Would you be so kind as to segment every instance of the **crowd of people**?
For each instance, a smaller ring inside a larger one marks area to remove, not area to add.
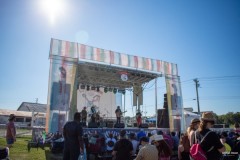
[[[101,133],[83,134],[82,129],[77,132],[80,136],[74,141],[81,143],[80,148],[77,153],[76,156],[81,153],[84,153],[84,148],[86,155],[86,159],[90,159],[91,155],[95,155],[95,159],[105,157],[105,159],[126,160],[168,160],[172,159],[187,160],[192,160],[193,158],[190,152],[191,148],[194,144],[200,144],[204,151],[208,160],[215,160],[228,159],[237,160],[239,156],[240,152],[239,134],[237,130],[229,132],[217,132],[211,130],[215,122],[214,116],[211,112],[203,113],[201,119],[193,119],[190,125],[186,131],[186,133],[170,132],[164,132],[160,130],[154,130],[150,132],[146,132],[145,129],[141,128],[138,133],[129,131],[123,130],[116,134],[110,133],[108,135]],[[72,152],[69,150],[70,146],[66,146],[67,151]],[[65,134],[65,140],[69,140],[68,139]],[[81,140],[81,134],[83,138]]]
[[[235,123],[235,129],[231,131],[218,132],[213,130],[212,129],[215,122],[214,115],[210,112],[203,113],[201,119],[192,119],[190,126],[187,129],[185,133],[173,132],[164,132],[158,129],[150,131],[142,128],[137,132],[133,131],[133,132],[122,129],[120,132],[116,131],[109,131],[108,134],[96,131],[92,133],[85,133],[80,122],[82,118],[80,112],[76,112],[74,115],[74,120],[66,123],[63,129],[63,135],[57,134],[58,138],[63,137],[64,141],[63,154],[63,160],[74,160],[79,158],[79,155],[85,155],[85,159],[89,159],[94,156],[97,159],[105,158],[103,159],[126,160],[171,160],[175,159],[184,160],[194,160],[191,151],[195,144],[199,144],[205,153],[207,160],[238,160],[240,153],[240,135],[239,124]],[[6,141],[9,148],[13,145],[16,140],[16,130],[14,126],[15,115],[11,114],[9,117],[9,123],[7,124]],[[49,141],[44,131],[45,138],[43,139],[43,143]]]

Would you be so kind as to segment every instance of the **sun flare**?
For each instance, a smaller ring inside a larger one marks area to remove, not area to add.
[[[55,24],[58,17],[62,15],[65,11],[66,7],[65,8],[66,4],[65,5],[64,0],[41,0],[40,3],[42,4],[40,4],[42,11],[42,12],[46,14],[48,18],[50,23],[53,24]]]

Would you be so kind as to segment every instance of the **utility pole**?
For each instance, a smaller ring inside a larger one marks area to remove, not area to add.
[[[196,77],[193,81],[195,82],[196,89],[197,99],[198,115],[199,114],[200,116],[200,108],[199,101],[198,88],[200,86],[199,81]]]

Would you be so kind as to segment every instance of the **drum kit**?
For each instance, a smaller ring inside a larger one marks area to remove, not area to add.
[[[93,122],[97,121],[98,123],[101,117],[100,116],[100,111],[97,111],[98,107],[94,106],[92,106],[90,110],[90,112],[88,116],[91,117],[91,121]]]

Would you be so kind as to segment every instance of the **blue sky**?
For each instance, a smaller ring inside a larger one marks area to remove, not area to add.
[[[212,110],[218,114],[224,114],[228,112],[235,112],[239,111],[240,103],[240,62],[240,1],[236,0],[208,0],[194,1],[186,0],[182,1],[144,0],[123,0],[119,1],[101,0],[75,0],[63,1],[64,5],[55,15],[51,20],[50,15],[54,9],[52,6],[50,12],[42,9],[41,1],[23,0],[19,1],[11,0],[0,0],[0,66],[1,70],[0,87],[0,108],[5,109],[17,109],[22,102],[35,102],[37,97],[39,103],[47,103],[49,66],[50,62],[48,58],[51,38],[59,39],[81,43],[123,53],[163,60],[178,64],[179,74],[182,81],[182,90],[184,107],[192,107],[197,111],[196,94],[193,79],[198,78],[200,82],[199,94],[201,111]],[[150,102],[145,101],[145,106],[152,106],[148,109],[148,114],[153,113],[154,107],[154,101]],[[165,84],[163,77],[159,82],[159,95],[165,92],[163,89]],[[159,103],[161,107],[162,102],[160,99]]]

